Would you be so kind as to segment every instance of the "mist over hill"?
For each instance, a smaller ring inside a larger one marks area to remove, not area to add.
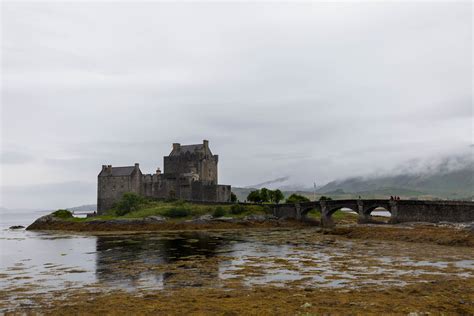
[[[428,161],[412,160],[384,174],[350,177],[344,179],[332,181],[316,189],[316,197],[323,195],[339,198],[351,198],[357,196],[362,196],[368,198],[384,198],[394,194],[406,198],[420,198],[465,199],[470,200],[474,198],[474,162],[471,152],[461,155],[446,157],[441,157]],[[288,184],[289,176],[242,188],[232,188],[240,199],[244,199],[251,190],[250,188],[260,188],[268,184],[267,188],[278,188],[283,191],[286,196],[296,192],[314,198],[314,189],[310,186]]]
[[[337,181],[333,181],[318,189],[318,192],[328,194],[337,191],[348,193],[363,193],[386,192],[387,195],[406,195],[417,196],[425,194],[433,195],[443,198],[456,198],[469,199],[473,197],[474,183],[474,170],[471,166],[467,166],[462,169],[444,172],[434,173],[408,174],[402,174],[390,176],[368,177],[355,177]]]
[[[338,190],[340,191],[353,193],[384,192],[390,194],[414,196],[425,195],[433,195],[441,198],[458,199],[472,199],[474,194],[474,163],[472,153],[463,155],[441,158],[436,161],[428,162],[412,161],[399,168],[395,173],[375,176],[359,177],[354,177],[333,181],[318,189],[318,192],[327,194]]]

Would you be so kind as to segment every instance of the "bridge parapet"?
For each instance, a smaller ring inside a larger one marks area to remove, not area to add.
[[[391,213],[391,217],[390,222],[395,223],[399,222],[416,221],[437,222],[442,221],[461,222],[474,221],[474,202],[468,201],[432,201],[410,200],[357,199],[356,199],[350,199],[346,200],[333,200],[315,201],[292,204],[281,204],[273,206],[273,214],[278,217],[290,218],[300,220],[304,220],[308,212],[312,209],[316,208],[321,210],[321,225],[327,227],[335,226],[331,215],[336,211],[342,208],[347,208],[351,209],[359,214],[359,223],[371,222],[371,212],[378,207],[382,207]]]

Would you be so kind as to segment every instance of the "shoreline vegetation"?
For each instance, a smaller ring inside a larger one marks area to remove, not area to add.
[[[74,217],[72,213],[66,210],[59,210],[38,219],[25,229],[30,230],[54,230],[77,231],[151,231],[174,230],[221,229],[244,228],[299,227],[316,225],[320,222],[315,219],[311,218],[306,222],[292,220],[278,219],[271,215],[270,209],[265,204],[257,205],[227,204],[210,204],[192,203],[181,201],[140,201],[139,205],[119,207],[109,210],[103,215],[84,218]],[[339,218],[353,217],[353,214],[339,214]]]
[[[429,315],[433,314],[462,315],[474,315],[474,278],[440,277],[401,287],[382,287],[373,285],[360,289],[303,288],[295,286],[278,287],[270,286],[242,287],[236,283],[226,288],[189,288],[169,289],[165,291],[155,290],[143,290],[135,292],[119,291],[103,291],[83,289],[70,290],[66,300],[63,293],[53,294],[53,298],[33,294],[31,301],[34,307],[24,307],[16,309],[15,313],[50,315],[128,315],[132,314],[143,315],[343,315]]]
[[[267,229],[290,228],[295,229],[312,227],[318,233],[340,236],[349,239],[378,240],[386,240],[427,243],[441,245],[474,247],[474,232],[471,226],[465,229],[456,224],[409,223],[390,225],[386,224],[387,218],[374,216],[374,224],[357,224],[357,215],[349,212],[338,211],[332,216],[337,226],[331,229],[324,229],[319,227],[319,212],[315,210],[309,212],[307,220],[299,221],[288,219],[279,219],[271,215],[269,208],[265,204],[257,205],[227,204],[217,205],[198,204],[180,201],[142,201],[109,210],[103,215],[84,218],[74,217],[72,213],[66,210],[60,210],[39,218],[25,229],[30,230],[48,230],[82,232],[141,232],[191,230],[250,229]]]

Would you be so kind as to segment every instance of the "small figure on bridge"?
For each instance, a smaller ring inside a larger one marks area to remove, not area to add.
[[[394,200],[394,197],[392,196],[390,196],[390,200]]]

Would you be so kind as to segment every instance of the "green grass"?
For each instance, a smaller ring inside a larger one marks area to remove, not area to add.
[[[65,219],[71,218],[73,217],[72,213],[68,210],[62,209],[60,209],[52,213],[53,216],[58,218]]]
[[[351,213],[338,210],[334,214],[333,212],[332,217],[334,220],[347,219],[353,217],[357,217],[358,215],[354,213]],[[312,209],[314,210],[309,211],[307,215],[307,217],[316,219],[320,219],[321,217],[321,215],[320,210]]]
[[[216,205],[196,204],[180,201],[171,202],[159,201],[148,201],[140,206],[136,211],[133,211],[122,216],[117,215],[117,210],[113,209],[109,210],[103,215],[87,218],[68,218],[69,221],[80,222],[96,220],[129,219],[139,219],[151,216],[163,216],[177,220],[183,220],[207,214],[213,215],[226,214],[223,216],[231,216],[235,218],[239,218],[251,214],[263,214],[267,213],[267,208],[263,205],[244,205],[241,213],[237,214],[232,214],[231,209],[232,205]]]

